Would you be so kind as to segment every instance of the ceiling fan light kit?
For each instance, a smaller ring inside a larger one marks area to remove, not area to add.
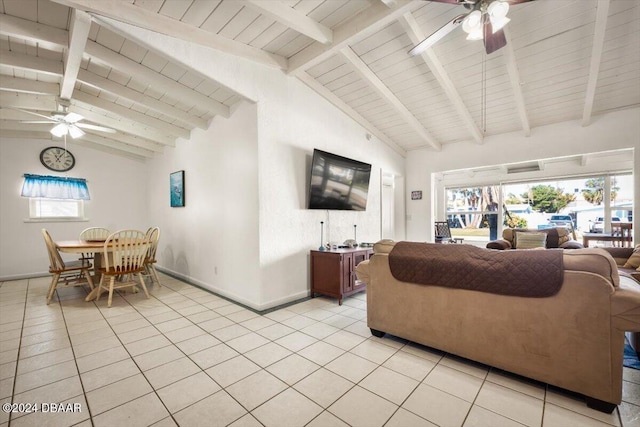
[[[476,9],[469,13],[463,20],[462,28],[468,35],[466,40],[479,40],[483,39],[483,28],[487,18],[490,22],[492,27],[492,33],[495,33],[504,27],[510,20],[507,16],[510,4],[503,0],[493,0],[490,4],[485,0],[475,4]]]
[[[528,2],[534,0],[429,0],[435,2],[464,6],[469,12],[465,14],[459,15],[454,18],[435,32],[412,48],[408,53],[412,56],[419,55],[461,24],[463,29],[467,35],[466,40],[484,40],[485,52],[490,54],[505,46],[507,42],[502,28],[511,21],[507,16],[510,6]]]

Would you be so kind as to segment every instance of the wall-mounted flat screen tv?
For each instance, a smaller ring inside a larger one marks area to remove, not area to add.
[[[311,170],[309,190],[309,209],[348,210],[364,211],[366,207],[371,169],[371,165],[366,163],[347,158],[334,154],[315,149],[313,155]]]

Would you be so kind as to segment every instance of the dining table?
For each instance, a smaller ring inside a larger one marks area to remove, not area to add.
[[[96,272],[102,267],[102,259],[104,252],[104,244],[106,239],[97,239],[93,240],[70,240],[56,241],[55,244],[59,252],[80,254],[91,253],[94,255],[94,268]],[[96,298],[99,286],[100,276],[93,276],[99,281],[95,285],[93,290],[89,293],[85,299],[85,301],[90,301]],[[109,251],[109,247],[107,247],[107,251]]]

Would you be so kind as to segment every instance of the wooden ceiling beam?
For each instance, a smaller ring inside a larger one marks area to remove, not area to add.
[[[160,153],[164,152],[164,145],[145,139],[137,137],[132,136],[124,133],[118,132],[111,134],[106,134],[101,132],[88,129],[84,129],[85,133],[90,134],[94,134],[98,136],[103,136],[109,139],[150,151]]]
[[[63,64],[61,61],[57,61],[45,58],[30,56],[6,50],[0,50],[0,64],[23,70],[35,71],[49,75],[57,76],[61,76],[63,72]]]
[[[60,97],[67,100],[71,99],[75,86],[82,59],[83,54],[88,37],[91,24],[91,17],[86,13],[80,10],[72,9],[71,20],[69,35],[69,45],[63,54],[64,72],[60,86]]]
[[[99,61],[124,73],[129,74],[153,87],[170,94],[177,99],[187,99],[199,107],[216,115],[220,115],[224,117],[230,117],[229,107],[190,88],[149,68],[113,51],[95,42],[88,40],[85,53],[98,61]]]
[[[392,106],[402,119],[428,144],[433,148],[437,150],[441,150],[441,145],[415,117],[407,108],[395,95],[360,58],[350,47],[346,47],[339,51],[354,68],[357,73],[388,103]]]
[[[108,127],[152,141],[164,145],[175,147],[175,139],[170,137],[155,130],[138,124],[134,122],[120,120],[109,117],[77,104],[72,101],[69,111],[74,112],[83,116],[89,120],[103,126]]]
[[[12,92],[0,92],[0,105],[4,108],[16,108],[30,110],[34,110],[55,111],[57,107],[56,97],[51,95],[40,95]]]
[[[331,29],[315,21],[304,14],[289,6],[279,1],[249,0],[245,0],[244,3],[253,9],[270,18],[298,32],[323,44],[330,44],[333,40],[333,33]]]
[[[404,157],[406,157],[406,151],[393,141],[375,126],[337,96],[321,84],[314,78],[306,72],[300,72],[295,75],[300,80],[350,117],[372,134],[382,141],[399,154]]]
[[[60,91],[58,83],[52,83],[12,77],[5,75],[0,75],[0,90],[7,91],[35,94],[52,95],[57,95]]]
[[[288,74],[293,74],[306,70],[322,62],[354,42],[374,33],[395,21],[405,13],[420,6],[420,2],[413,2],[409,0],[398,0],[394,6],[389,7],[381,2],[376,2],[366,9],[333,29],[333,42],[330,46],[316,42],[289,58]]]
[[[230,114],[229,107],[155,71],[88,39],[85,46],[85,53],[93,57],[100,62],[136,77],[155,87],[170,93],[180,99],[187,99],[193,102],[196,106],[213,114],[228,118]],[[69,38],[67,31],[19,18],[14,18],[7,15],[0,14],[0,34],[9,35],[27,39],[35,42],[55,44],[60,49],[66,48]],[[58,76],[63,76],[63,62],[20,54],[3,49],[0,53],[0,63],[17,68],[30,70]],[[150,104],[149,108],[153,108]]]
[[[84,0],[53,0],[54,2],[95,14],[100,15],[156,32],[202,45],[225,53],[254,61],[272,67],[287,70],[287,61],[284,57],[272,54],[254,47],[202,29],[135,5],[129,2],[116,0],[102,0],[98,1]]]
[[[469,131],[476,143],[482,143],[484,138],[482,132],[464,103],[454,84],[433,49],[428,48],[420,55],[433,74]],[[427,37],[416,21],[411,12],[406,12],[399,21],[403,26],[405,31],[415,46]]]
[[[50,50],[60,51],[68,47],[69,36],[68,31],[54,27],[38,23],[28,20],[4,14],[0,14],[0,34],[18,38],[41,44],[44,47]]]
[[[523,130],[525,136],[529,137],[531,133],[531,129],[523,93],[520,74],[518,69],[509,29],[505,26],[503,29],[507,43],[504,49],[502,49],[515,101],[516,106]]]
[[[8,135],[21,138],[33,138],[54,140],[59,141],[56,137],[55,140],[50,133],[51,125],[47,124],[19,123],[19,121],[5,120],[0,120],[0,127],[3,137],[9,137]],[[135,155],[147,158],[153,157],[153,152],[145,149],[117,141],[107,137],[103,137],[87,132],[80,138],[76,139],[68,138],[67,142],[82,144],[82,141],[89,141]]]
[[[151,158],[155,155],[153,152],[145,149],[120,142],[116,141],[109,137],[105,137],[92,133],[87,132],[83,137],[74,141],[75,142],[82,141],[86,141],[101,145],[108,147],[117,149],[128,153],[147,158]]]
[[[90,94],[77,90],[74,94],[73,101],[83,103],[100,109],[119,116],[126,120],[131,120],[142,124],[156,130],[157,135],[161,135],[165,132],[176,137],[181,137],[186,139],[190,139],[190,131],[131,109]]]
[[[176,119],[186,124],[203,129],[207,129],[208,125],[206,120],[202,119],[156,99],[113,81],[100,76],[87,70],[81,69],[78,74],[78,81],[100,90],[128,100],[142,107],[150,109],[156,112]]]
[[[582,125],[587,127],[591,122],[591,120],[595,98],[600,67],[604,45],[606,26],[608,18],[608,13],[610,4],[610,0],[598,0],[597,5],[596,18],[591,57],[588,80],[585,98],[585,103],[583,112]]]

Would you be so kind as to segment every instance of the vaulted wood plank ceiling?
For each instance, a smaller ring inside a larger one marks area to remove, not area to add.
[[[517,131],[527,135],[536,127],[573,119],[588,127],[594,115],[640,106],[640,2],[629,0],[536,0],[512,6],[506,31],[507,46],[486,56],[481,42],[466,40],[464,31],[457,29],[415,58],[407,53],[415,44],[466,10],[461,5],[415,0],[0,0],[0,131],[4,137],[48,137],[49,124],[22,123],[37,118],[24,110],[48,116],[58,108],[58,98],[70,99],[69,111],[82,115],[86,123],[113,128],[114,134],[89,130],[81,143],[144,158],[175,144],[178,137],[187,138],[193,128],[206,128],[212,116],[228,116],[231,107],[243,97],[201,74],[177,64],[161,53],[147,50],[99,23],[103,16],[194,42],[293,74],[401,154],[420,148],[438,150],[445,144],[456,142],[482,143],[485,136]]]

